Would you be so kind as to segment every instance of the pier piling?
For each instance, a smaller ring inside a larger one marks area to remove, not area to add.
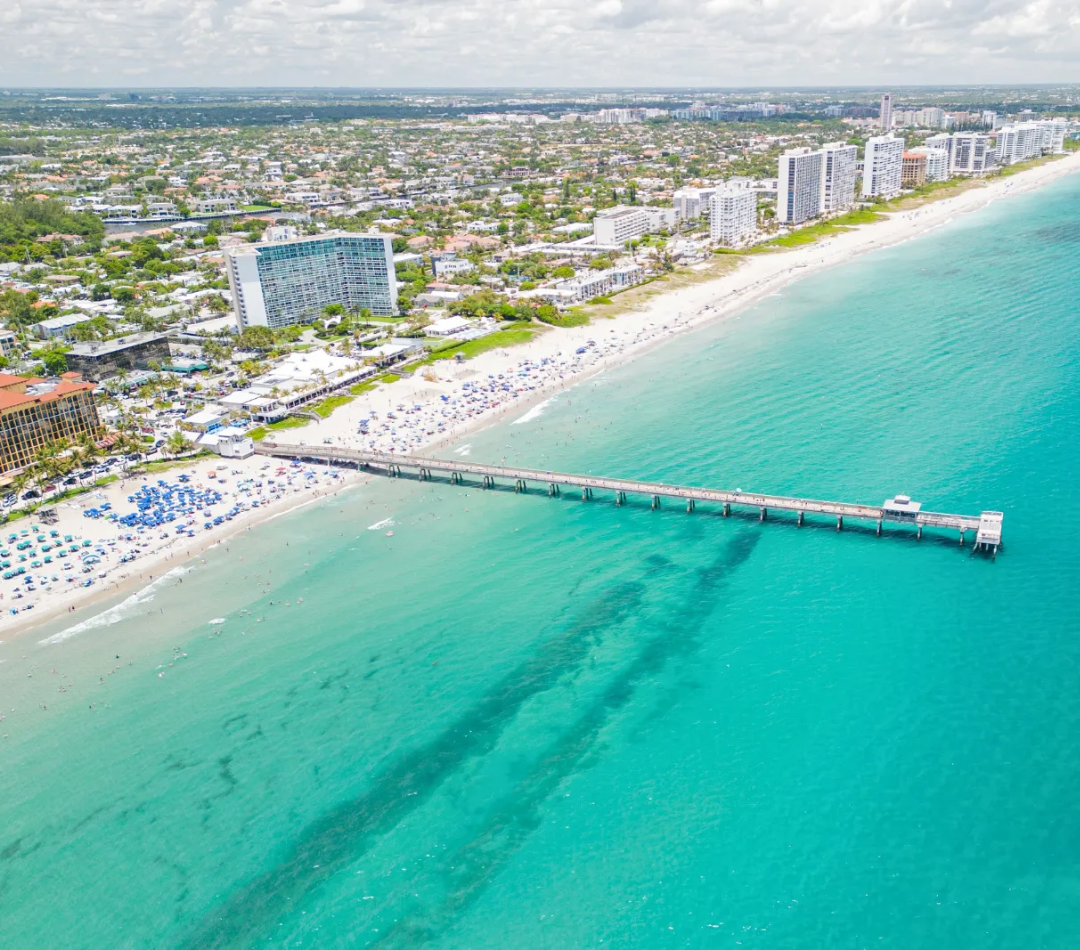
[[[651,510],[660,509],[662,497],[683,499],[688,513],[695,513],[698,500],[719,505],[724,517],[730,517],[732,506],[758,509],[760,522],[767,521],[769,508],[795,513],[798,526],[804,526],[806,514],[836,518],[836,530],[843,530],[845,517],[874,524],[876,536],[881,536],[886,521],[915,528],[915,538],[921,541],[924,527],[958,531],[960,547],[965,545],[967,531],[976,532],[973,550],[996,556],[1002,544],[1002,511],[984,511],[978,516],[928,511],[902,494],[879,505],[830,501],[755,493],[674,485],[628,479],[549,472],[456,460],[429,458],[322,446],[282,445],[266,441],[255,444],[256,453],[265,456],[352,465],[365,472],[382,471],[389,477],[400,478],[404,467],[416,472],[419,481],[433,481],[436,473],[448,475],[450,485],[465,485],[465,475],[480,477],[483,489],[495,489],[497,478],[513,479],[516,493],[526,492],[528,479],[547,485],[549,498],[561,495],[561,484],[582,488],[582,500],[592,499],[594,489],[614,492],[616,506],[625,506],[628,493],[651,496]]]

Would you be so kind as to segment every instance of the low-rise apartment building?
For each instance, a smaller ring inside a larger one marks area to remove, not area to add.
[[[594,220],[594,235],[596,243],[604,245],[624,246],[628,243],[648,233],[649,227],[648,217],[641,208],[617,208],[598,214]]]
[[[133,334],[102,342],[75,343],[65,355],[68,366],[86,379],[99,381],[122,370],[129,371],[150,369],[154,368],[151,364],[163,365],[168,363],[170,358],[169,340],[167,334],[148,332]]]

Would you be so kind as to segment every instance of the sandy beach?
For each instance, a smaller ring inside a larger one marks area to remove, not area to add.
[[[354,399],[320,423],[273,433],[272,440],[284,444],[331,444],[404,453],[435,451],[483,426],[531,411],[551,395],[611,366],[631,359],[659,342],[703,324],[725,318],[799,278],[845,262],[867,252],[907,241],[996,201],[1036,189],[1080,169],[1080,151],[1063,158],[878,221],[797,249],[745,256],[727,275],[653,296],[637,310],[579,328],[546,330],[526,344],[488,352],[465,363],[447,362]],[[26,571],[35,578],[30,592],[23,576],[0,581],[0,636],[8,639],[61,614],[71,614],[73,635],[99,602],[129,592],[134,598],[150,584],[180,583],[180,566],[231,535],[368,477],[311,466],[286,466],[259,456],[241,461],[204,457],[166,472],[123,480],[56,506],[60,523],[45,527],[33,516],[7,524],[2,536],[53,546],[68,535],[67,553]],[[159,527],[135,529],[104,518],[86,517],[86,510],[107,504],[122,515],[136,508],[128,499],[140,491],[166,490],[157,483],[220,492],[223,500],[182,520]],[[98,559],[87,573],[79,560],[83,551],[93,551]],[[6,544],[14,563],[16,543]]]

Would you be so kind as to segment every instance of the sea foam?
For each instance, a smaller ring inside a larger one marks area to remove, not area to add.
[[[544,412],[554,401],[554,396],[534,406],[523,415],[512,423],[513,425],[526,424],[541,416]]]
[[[171,579],[177,578],[191,571],[193,567],[181,566],[171,570],[119,603],[94,616],[89,618],[43,640],[38,642],[42,645],[53,645],[61,643],[75,636],[98,628],[112,625],[133,616],[138,608],[154,599],[158,589]]]

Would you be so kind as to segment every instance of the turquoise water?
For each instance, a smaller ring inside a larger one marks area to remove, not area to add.
[[[559,396],[536,418],[471,437],[469,458],[877,503],[900,490],[941,511],[1004,510],[1006,548],[995,562],[960,548],[956,539],[795,524],[665,507],[495,492],[410,481],[375,480],[242,535],[104,623],[54,645],[37,644],[73,620],[0,646],[0,945],[7,948],[437,947],[1073,948],[1078,928],[1080,665],[1080,548],[1071,531],[1080,456],[1080,175],[1034,194],[999,203],[923,238],[799,282],[726,324],[687,335]]]

